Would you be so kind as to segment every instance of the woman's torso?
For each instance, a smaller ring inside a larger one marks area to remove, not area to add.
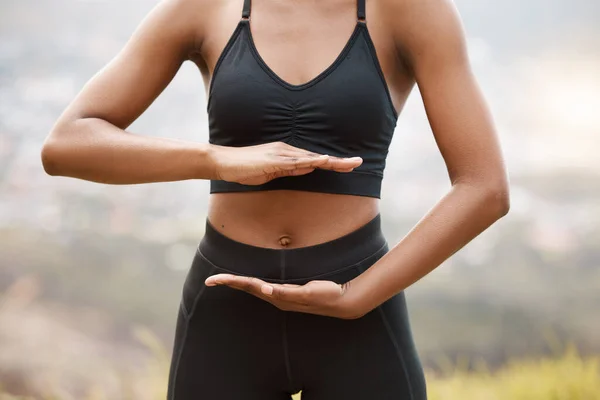
[[[329,241],[355,230],[373,218],[379,211],[379,199],[372,197],[285,190],[275,190],[244,193],[213,193],[210,198],[208,218],[215,227],[230,238],[260,247],[281,248],[303,247]],[[253,0],[250,25],[257,50],[270,69],[286,82],[297,85],[308,82],[332,64],[346,44],[357,23],[357,0],[330,0],[319,2],[306,2],[267,0]],[[414,84],[400,58],[385,18],[380,18],[386,10],[378,9],[378,2],[367,1],[366,22],[395,108],[399,113]],[[212,11],[212,26],[202,38],[196,62],[208,87],[217,61],[241,17],[243,0],[220,1]]]

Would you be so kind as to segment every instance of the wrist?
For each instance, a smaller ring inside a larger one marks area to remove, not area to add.
[[[342,293],[339,304],[340,312],[345,319],[357,319],[368,313],[371,309],[366,302],[366,298],[362,293],[360,285],[360,281],[356,279],[347,282],[342,285]]]
[[[222,146],[215,145],[208,143],[202,143],[197,146],[197,158],[199,161],[199,166],[197,169],[198,173],[196,174],[202,179],[215,180],[219,180],[219,148]]]

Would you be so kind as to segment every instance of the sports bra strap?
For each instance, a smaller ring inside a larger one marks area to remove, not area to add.
[[[357,16],[359,21],[365,22],[366,18],[366,11],[365,0],[357,0]]]
[[[244,0],[244,2],[242,14],[242,18],[245,19],[249,19],[250,15],[251,7],[251,0]]]

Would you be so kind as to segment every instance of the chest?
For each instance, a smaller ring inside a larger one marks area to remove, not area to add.
[[[251,17],[248,22],[254,46],[266,66],[284,82],[299,86],[312,80],[333,64],[344,48],[354,31],[357,19],[357,0],[331,0],[320,2],[306,2],[263,0],[252,0],[251,5]],[[370,20],[368,29],[374,52],[380,67],[383,79],[388,87],[395,109],[400,110],[406,96],[412,85],[398,59],[390,28],[386,24],[377,3],[366,1]],[[210,19],[214,22],[203,41],[201,70],[208,90],[219,59],[228,43],[239,19],[240,2],[229,2],[236,3],[217,13]]]
[[[266,63],[256,46],[248,21],[242,21],[234,33],[217,64],[211,84],[208,103],[210,133],[213,143],[241,146],[277,141],[302,142],[304,148],[311,149],[311,145],[322,146],[325,138],[331,149],[331,154],[343,156],[348,151],[367,146],[378,140],[388,144],[397,118],[367,29],[364,24],[358,23],[336,58],[323,70],[307,81],[297,84],[292,84],[284,79]]]

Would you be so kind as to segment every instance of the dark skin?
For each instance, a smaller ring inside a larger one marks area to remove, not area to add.
[[[420,91],[437,146],[447,166],[451,188],[400,242],[363,274],[341,286],[329,281],[313,281],[303,286],[270,284],[256,278],[219,274],[206,279],[207,286],[220,284],[248,292],[282,309],[350,319],[360,317],[426,275],[509,211],[508,177],[492,118],[469,64],[462,25],[457,10],[450,0],[367,0],[367,23],[396,109],[400,112],[415,83]],[[130,184],[195,179],[219,179],[253,185],[288,175],[310,174],[316,167],[346,173],[362,164],[360,157],[344,159],[324,156],[280,143],[234,148],[136,134],[126,131],[173,79],[184,60],[196,63],[207,87],[218,58],[240,18],[243,0],[162,0],[140,25],[123,50],[88,82],[56,122],[43,147],[42,160],[47,173],[112,184]],[[380,212],[378,198],[295,191],[265,191],[248,193],[212,193],[207,217],[216,228],[234,240],[257,246],[282,249],[308,246],[332,240],[359,228]],[[260,55],[282,79],[296,85],[310,80],[332,63],[356,24],[356,0],[331,0],[323,1],[253,0],[251,27]]]

